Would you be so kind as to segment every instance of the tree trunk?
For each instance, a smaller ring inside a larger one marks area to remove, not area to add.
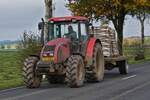
[[[52,0],[45,0],[45,21],[46,23],[44,29],[44,33],[45,37],[44,35],[45,41],[46,42],[47,42],[49,38],[48,33],[48,23],[47,25],[48,19],[52,17]]]
[[[145,38],[144,33],[144,20],[140,20],[141,26],[141,38],[142,42],[141,40],[142,45],[141,45],[143,49],[144,45],[144,36]]]
[[[144,27],[145,17],[146,19],[145,14],[143,18],[144,19],[140,18],[141,28],[141,48],[144,50],[142,51],[140,56],[142,56],[143,60],[145,58],[144,55],[144,51],[145,53],[144,48],[144,38],[145,40],[144,31]]]
[[[123,5],[125,1],[126,0],[120,0],[120,4],[122,5],[117,5],[119,6],[115,9],[119,12],[115,15],[117,16],[114,16],[111,18],[115,17],[113,21],[115,27],[117,32],[117,37],[118,41],[117,39],[118,44],[119,54],[122,55],[123,55],[123,28],[124,24],[125,16],[127,13],[125,10],[124,5]]]
[[[117,32],[117,37],[118,41],[117,39],[118,44],[119,54],[122,55],[123,55],[123,28],[125,16],[125,14],[123,14],[117,18],[114,20],[113,19],[113,23]]]
[[[145,15],[144,16],[140,16],[139,14],[138,18],[140,22],[141,26],[141,47],[139,52],[138,52],[136,57],[135,58],[136,60],[140,60],[145,59],[144,54],[145,50],[144,52],[144,27]]]

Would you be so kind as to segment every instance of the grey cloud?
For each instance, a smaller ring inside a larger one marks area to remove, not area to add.
[[[13,0],[18,2],[18,3],[14,4],[7,4],[10,6],[6,7],[5,5],[2,5],[2,3],[6,4],[8,2],[6,2],[7,0],[4,2],[0,1],[0,40],[10,39],[14,39],[13,40],[17,38],[22,34],[19,34],[25,30],[25,29],[28,30],[34,30],[37,26],[37,24],[39,20],[44,14],[44,8],[43,10],[44,5],[40,2],[39,1],[39,0],[38,1],[39,4],[32,4],[35,2],[33,2],[29,4],[27,4],[27,1],[26,4],[18,4],[20,3],[17,1],[25,1],[25,0]],[[40,6],[36,6],[38,5],[40,4]],[[30,0],[27,0],[28,1]]]
[[[27,30],[36,30],[38,21],[40,21],[40,18],[43,17],[44,17],[44,0],[13,0],[13,2],[9,2],[12,0],[0,0],[0,40],[12,39],[14,40],[20,37],[21,33],[22,32],[26,29]],[[125,28],[124,30],[125,36],[138,35],[140,35],[139,30],[140,30],[140,26],[138,21],[137,20],[132,18],[128,18],[125,23]],[[56,4],[55,16],[63,16],[70,15],[70,11],[67,10],[67,8],[65,8],[65,0],[55,0]],[[145,33],[148,35],[150,35],[150,29],[148,24],[146,24],[146,28]]]

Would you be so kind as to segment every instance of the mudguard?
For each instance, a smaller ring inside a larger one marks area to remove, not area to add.
[[[86,55],[86,59],[87,65],[92,65],[92,61],[93,57],[94,47],[96,43],[96,42],[100,42],[101,41],[97,39],[93,37],[94,38],[90,38],[88,44],[87,43]]]

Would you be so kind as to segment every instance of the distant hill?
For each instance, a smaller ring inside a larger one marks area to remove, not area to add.
[[[130,45],[141,44],[141,37],[137,36],[134,36],[130,37],[124,38],[124,45]],[[145,36],[145,45],[148,45],[149,47],[150,43],[150,36]]]
[[[125,39],[141,39],[141,37],[139,36],[133,36],[124,38]],[[145,38],[150,38],[150,36],[145,36]]]
[[[0,45],[5,45],[16,44],[20,41],[16,40],[13,41],[9,40],[3,40],[5,41],[0,41]]]
[[[6,49],[17,49],[19,42],[18,40],[13,41],[9,40],[3,40],[5,41],[0,41],[0,49],[3,49],[1,48]]]

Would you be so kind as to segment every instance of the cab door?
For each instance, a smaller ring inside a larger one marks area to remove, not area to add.
[[[80,25],[79,31],[80,29],[80,51],[84,57],[84,54],[85,56],[87,42],[88,38],[88,29],[87,24],[83,22],[84,23],[80,23],[79,27]]]

